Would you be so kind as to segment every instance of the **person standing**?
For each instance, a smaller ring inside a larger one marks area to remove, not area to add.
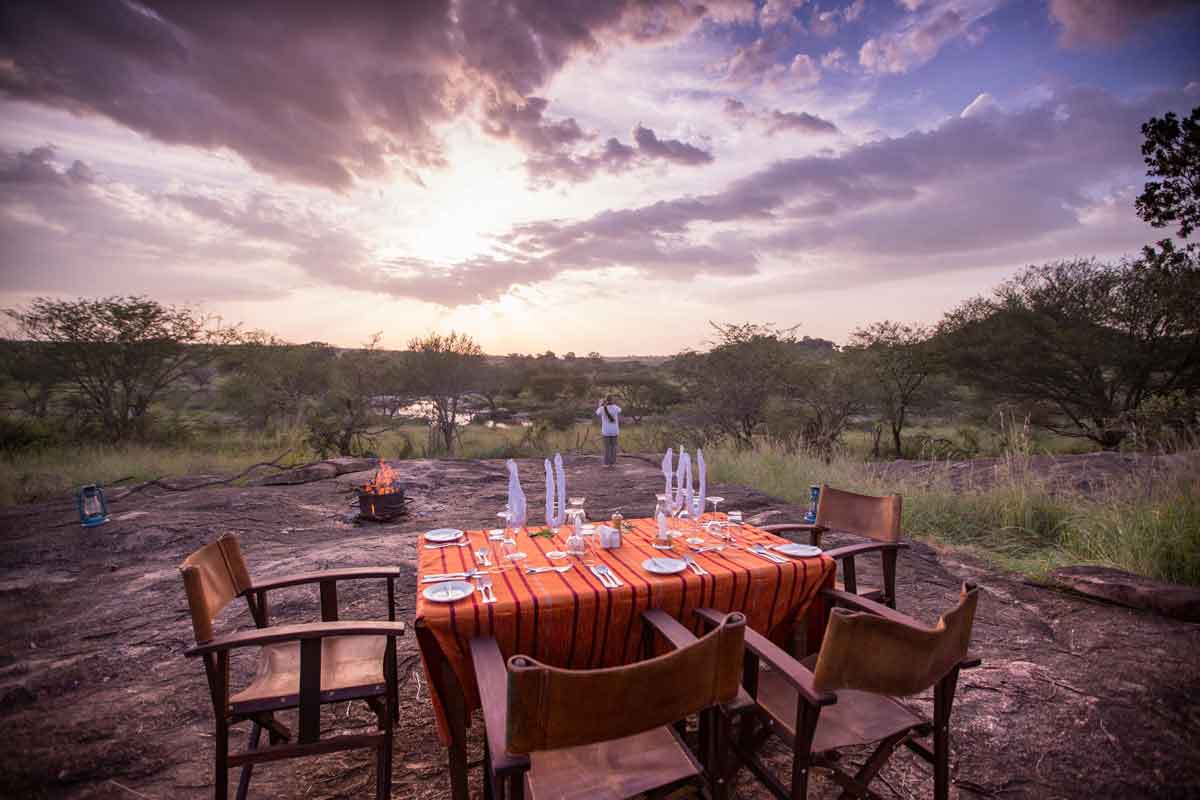
[[[619,418],[621,411],[620,407],[612,403],[611,397],[605,396],[597,409],[596,414],[601,418],[601,433],[604,444],[604,453],[603,462],[605,466],[614,466],[616,462],[619,430]]]

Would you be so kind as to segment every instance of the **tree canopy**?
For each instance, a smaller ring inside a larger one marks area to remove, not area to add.
[[[1161,179],[1146,182],[1143,193],[1136,200],[1137,212],[1142,219],[1159,228],[1177,224],[1177,235],[1185,240],[1200,223],[1200,107],[1195,107],[1189,116],[1181,120],[1171,111],[1161,118],[1153,117],[1141,127],[1145,140],[1141,149],[1149,173]]]
[[[1147,399],[1180,393],[1190,396],[1200,390],[1200,271],[1193,256],[1169,249],[1164,252],[1147,251],[1142,258],[1114,265],[1088,260],[1066,261],[1028,268],[987,295],[966,302],[945,316],[941,329],[948,361],[958,373],[996,398],[1029,404],[1042,425],[1061,434],[1087,438],[1107,449],[1117,448],[1129,434],[1132,416]]]
[[[5,310],[26,341],[41,343],[38,354],[73,387],[78,410],[115,442],[146,436],[151,405],[169,390],[179,389],[219,355],[219,346],[238,342],[240,335],[236,327],[221,325],[220,320],[189,308],[164,305],[149,298],[132,296],[97,299],[59,300],[38,297],[25,307]]]

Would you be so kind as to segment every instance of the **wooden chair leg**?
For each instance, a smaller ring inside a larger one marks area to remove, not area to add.
[[[791,800],[806,800],[809,776],[812,763],[811,749],[820,711],[819,707],[812,707],[802,699],[798,700],[796,734],[794,745],[791,784]]]
[[[216,728],[215,745],[214,800],[228,800],[228,775],[229,771],[228,762],[229,749],[228,740],[228,726],[223,719],[219,719]]]
[[[897,550],[881,550],[883,580],[884,604],[893,609],[896,609],[896,580],[897,558]]]
[[[246,764],[241,768],[238,787],[236,794],[236,800],[246,800],[249,787],[252,776],[253,764]],[[259,746],[261,738],[262,727],[256,720],[252,725],[247,745],[247,750],[252,751],[257,750]]]
[[[935,685],[934,700],[934,714],[933,747],[934,757],[934,800],[949,800],[949,757],[950,743],[949,722],[959,671],[957,667]]]

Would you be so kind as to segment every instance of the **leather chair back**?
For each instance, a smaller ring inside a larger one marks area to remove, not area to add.
[[[831,530],[848,532],[883,542],[894,542],[899,539],[901,527],[902,497],[895,494],[879,497],[854,493],[822,485],[818,502],[816,523]]]
[[[222,536],[188,556],[179,567],[182,574],[191,614],[196,643],[209,642],[214,637],[213,620],[230,601],[239,596],[252,584],[241,552],[237,537],[231,533]]]
[[[814,685],[820,690],[853,689],[894,696],[912,695],[925,691],[951,672],[967,655],[979,591],[973,584],[963,583],[958,605],[940,618],[936,627],[932,629],[875,615],[838,608],[832,612],[814,671]]]
[[[548,666],[526,656],[513,656],[508,663],[508,711],[507,750],[519,754],[602,742],[640,733],[683,719],[690,714],[735,698],[742,676],[745,617],[739,613],[729,614],[721,625],[693,644],[632,665],[592,670],[567,670]]]

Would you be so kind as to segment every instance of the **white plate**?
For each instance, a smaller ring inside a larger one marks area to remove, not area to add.
[[[801,558],[819,556],[822,552],[821,548],[810,545],[792,543],[771,548],[776,552],[781,553],[788,556]]]
[[[553,560],[564,559],[569,555],[565,552],[561,551],[550,551],[546,553],[546,557]]]
[[[700,537],[692,536],[694,537],[689,537],[685,540],[688,544],[695,545],[703,545],[705,541],[704,538]]]
[[[447,603],[457,601],[470,596],[474,591],[473,585],[465,580],[452,580],[434,584],[423,589],[423,596],[430,601]]]
[[[444,528],[429,531],[424,534],[425,539],[432,542],[451,542],[456,540],[463,536],[463,531],[458,529]]]
[[[668,558],[660,558],[646,559],[641,565],[649,572],[657,574],[675,574],[684,571],[687,567],[686,562],[680,559]]]

